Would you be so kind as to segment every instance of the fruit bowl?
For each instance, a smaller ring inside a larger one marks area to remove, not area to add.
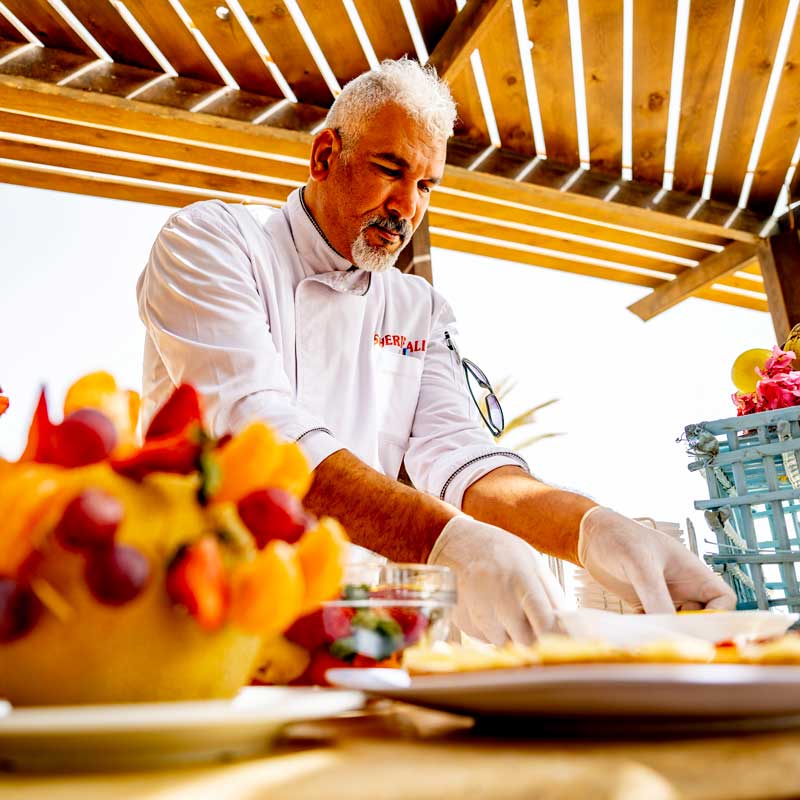
[[[324,602],[319,609],[298,619],[285,633],[282,642],[271,651],[270,669],[260,671],[261,682],[290,682],[296,685],[329,685],[325,676],[327,669],[349,667],[400,667],[401,655],[406,648],[421,642],[429,643],[447,638],[452,608],[455,603],[455,576],[448,568],[417,564],[367,562],[347,565],[342,589],[338,598]]]
[[[232,697],[251,678],[264,643],[277,637],[298,618],[338,594],[347,544],[343,530],[334,519],[313,517],[301,505],[312,476],[298,445],[279,441],[264,423],[255,422],[232,436],[212,437],[204,427],[198,395],[190,385],[181,385],[155,416],[140,445],[134,434],[135,420],[128,393],[120,393],[106,373],[80,380],[68,393],[63,423],[52,423],[43,392],[22,458],[16,462],[0,461],[0,696],[16,705],[151,702]]]

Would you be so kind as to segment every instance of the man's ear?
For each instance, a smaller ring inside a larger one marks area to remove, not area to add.
[[[326,128],[315,137],[312,143],[310,166],[310,174],[313,180],[324,181],[329,175],[333,162],[341,152],[342,146],[341,139],[337,131],[331,128]]]

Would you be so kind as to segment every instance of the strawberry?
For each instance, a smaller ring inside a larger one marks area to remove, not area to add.
[[[225,620],[230,598],[230,585],[217,539],[213,536],[207,534],[195,542],[181,549],[168,568],[166,583],[167,592],[173,603],[184,606],[204,629],[213,630],[221,626]]]
[[[319,649],[312,654],[310,663],[303,676],[307,681],[314,685],[327,686],[331,686],[326,677],[327,670],[337,668],[347,668],[351,665],[346,661],[336,658],[323,649]]]
[[[425,613],[420,609],[405,607],[389,608],[389,613],[394,620],[399,624],[403,634],[406,645],[411,645],[418,641],[427,628],[428,624],[428,619]]]
[[[314,650],[327,642],[323,620],[323,609],[318,609],[299,618],[285,631],[284,636],[287,640],[299,645],[310,652]]]
[[[174,436],[151,440],[129,455],[111,459],[111,467],[118,473],[139,482],[147,475],[153,472],[164,472],[182,474],[189,474],[198,468],[198,462],[202,447],[197,436],[183,432]]]
[[[359,653],[353,659],[351,666],[357,668],[370,668],[378,666],[381,662],[373,658]]]
[[[357,610],[351,607],[325,606],[322,610],[322,626],[326,642],[330,642],[342,638],[348,637],[352,632],[352,627],[351,622]]]
[[[170,397],[156,414],[151,422],[145,435],[145,441],[175,435],[181,433],[192,423],[202,423],[199,397],[193,386],[189,384],[182,384],[175,389]]]

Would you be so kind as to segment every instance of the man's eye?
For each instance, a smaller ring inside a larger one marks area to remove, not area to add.
[[[382,165],[376,165],[378,169],[388,176],[396,178],[401,176],[401,171]]]
[[[419,186],[420,190],[424,193],[429,193],[431,192],[433,187],[431,185],[427,184],[420,184]]]

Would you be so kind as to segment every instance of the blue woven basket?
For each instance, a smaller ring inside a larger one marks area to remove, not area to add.
[[[695,508],[702,510],[713,535],[717,552],[705,555],[706,561],[725,578],[736,592],[740,609],[781,607],[800,612],[800,579],[797,568],[800,558],[800,407],[692,424],[685,428],[685,437],[694,460],[689,467],[690,471],[701,471],[706,478],[710,499],[695,502]]]

